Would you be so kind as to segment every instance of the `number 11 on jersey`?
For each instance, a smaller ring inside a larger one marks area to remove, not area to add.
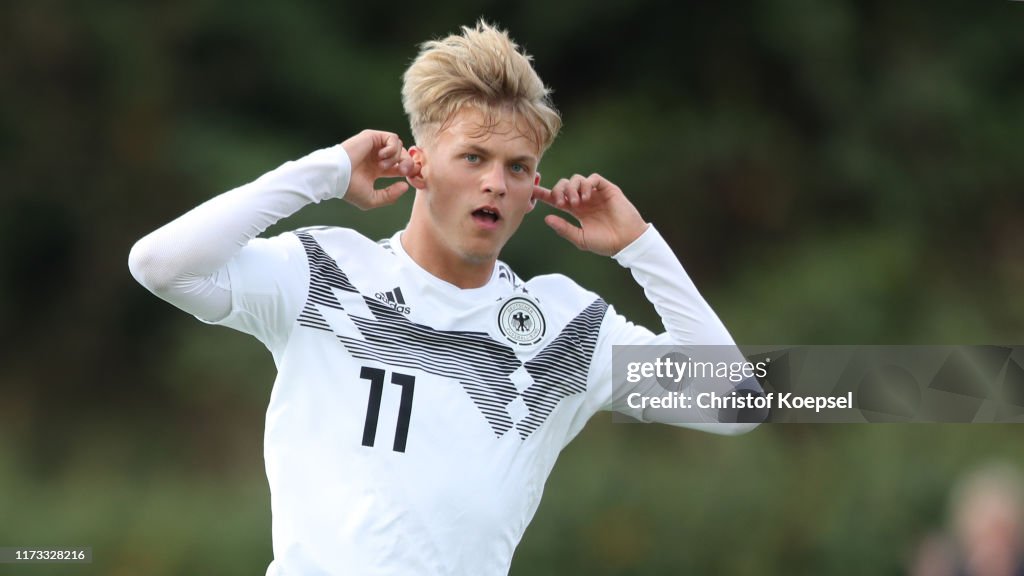
[[[384,369],[369,367],[361,367],[360,378],[370,381],[371,385],[366,418],[363,431],[362,446],[374,447],[386,372]],[[391,383],[400,386],[402,390],[393,449],[398,452],[405,452],[412,406],[415,378],[411,375],[393,372],[391,376]]]

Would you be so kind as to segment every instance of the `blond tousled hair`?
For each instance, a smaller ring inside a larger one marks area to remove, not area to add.
[[[533,69],[530,56],[519,49],[506,32],[480,20],[473,29],[463,25],[461,34],[423,43],[419,54],[404,74],[402,94],[404,106],[415,141],[422,146],[429,146],[438,133],[447,127],[457,113],[465,107],[475,108],[484,115],[483,131],[491,129],[499,122],[499,114],[511,111],[513,121],[517,128],[537,145],[541,154],[551,145],[561,126],[561,118],[550,99],[550,92]]]

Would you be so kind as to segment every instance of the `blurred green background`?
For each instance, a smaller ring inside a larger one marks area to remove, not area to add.
[[[269,497],[262,465],[262,418],[274,376],[271,358],[257,341],[226,329],[207,327],[147,293],[127,273],[127,253],[136,239],[191,207],[284,162],[373,126],[409,136],[399,96],[401,74],[422,43],[484,16],[506,28],[532,55],[564,116],[565,128],[541,166],[546,181],[596,170],[622,186],[647,218],[655,222],[738,341],[750,344],[1023,343],[1024,335],[1024,4],[1010,1],[955,2],[767,0],[735,3],[621,1],[395,3],[21,0],[0,7],[0,546],[93,546],[93,565],[0,566],[0,574],[262,574],[271,559]],[[949,489],[965,472],[990,459],[1024,463],[1021,429],[1013,425],[771,425],[739,438],[722,438],[661,426],[613,425],[603,413],[565,450],[512,566],[512,574],[901,574],[922,534],[945,527]],[[561,242],[534,214],[502,255],[523,277],[560,270],[601,294],[627,316],[657,329],[658,319],[624,269]],[[394,207],[364,214],[339,201],[308,208],[273,231],[315,223],[353,226],[371,237],[384,237],[405,223],[411,198]]]

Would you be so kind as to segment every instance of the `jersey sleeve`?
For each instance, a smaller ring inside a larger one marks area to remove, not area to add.
[[[229,261],[221,273],[230,288],[230,312],[222,319],[210,321],[197,316],[202,321],[210,324],[226,326],[254,336],[275,354],[286,345],[295,321],[307,296],[309,273],[306,255],[297,237],[290,232],[268,239],[258,238],[252,240],[234,257]]]
[[[615,409],[641,421],[655,421],[718,433],[733,434],[749,430],[752,426],[718,422],[715,414],[702,414],[701,422],[694,418],[673,419],[671,412],[630,409],[624,400],[630,393],[657,394],[657,382],[650,378],[634,385],[613,381],[613,346],[631,345],[670,346],[688,348],[714,345],[717,354],[732,360],[742,361],[742,355],[731,336],[715,312],[701,295],[673,252],[654,227],[650,226],[638,239],[613,257],[619,264],[629,269],[662,320],[665,332],[657,333],[629,321],[610,306],[603,321],[591,372],[592,384],[598,392],[603,410]]]
[[[254,181],[214,197],[142,238],[133,247],[129,256],[129,269],[138,282],[158,296],[179,308],[206,321],[222,321],[227,315],[238,313],[239,299],[233,295],[233,279],[250,280],[256,293],[268,290],[268,276],[289,260],[282,251],[287,241],[282,239],[274,241],[254,240],[270,226],[304,207],[327,199],[343,197],[351,179],[351,162],[341,144],[311,153],[300,159],[286,163]],[[267,271],[260,271],[258,262],[266,262]]]

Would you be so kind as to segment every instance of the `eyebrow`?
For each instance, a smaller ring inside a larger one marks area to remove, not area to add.
[[[487,156],[492,156],[494,155],[492,151],[480,146],[476,144],[465,144],[461,147],[463,149],[476,154]],[[519,163],[536,164],[537,160],[535,157],[527,155],[521,155],[511,159],[512,162]]]

